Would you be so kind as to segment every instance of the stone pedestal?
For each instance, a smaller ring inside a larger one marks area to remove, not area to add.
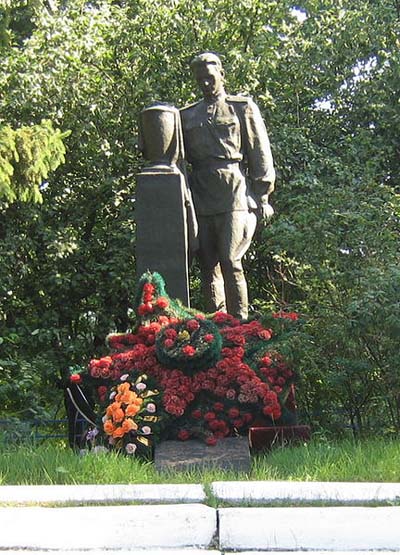
[[[160,273],[165,281],[167,291],[171,297],[180,299],[184,305],[189,306],[188,261],[188,238],[185,201],[185,185],[184,177],[176,167],[166,171],[148,168],[137,176],[136,209],[136,257],[137,279],[148,270]]]
[[[181,471],[209,469],[216,468],[239,472],[250,472],[251,462],[248,441],[246,437],[232,437],[222,439],[214,446],[208,446],[202,441],[197,440],[181,441],[173,441],[173,440],[161,442],[155,449],[155,466],[158,471]]]

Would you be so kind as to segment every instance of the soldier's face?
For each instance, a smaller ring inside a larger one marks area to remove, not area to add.
[[[206,65],[197,66],[194,71],[194,76],[197,83],[203,94],[204,98],[211,98],[218,95],[219,93],[223,91],[223,71],[213,64],[204,64]]]

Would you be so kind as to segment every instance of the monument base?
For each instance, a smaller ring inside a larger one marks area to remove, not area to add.
[[[247,437],[231,437],[219,440],[215,446],[208,446],[204,442],[196,440],[183,441],[165,441],[156,446],[154,460],[157,471],[184,471],[193,470],[212,469],[216,468],[226,470],[241,472],[249,472],[251,466],[250,453]]]
[[[280,446],[297,441],[306,441],[310,440],[311,434],[311,427],[304,425],[297,425],[293,426],[282,426],[260,427],[251,427],[249,430],[249,444],[251,449],[257,451],[265,449],[269,449],[274,446]]]

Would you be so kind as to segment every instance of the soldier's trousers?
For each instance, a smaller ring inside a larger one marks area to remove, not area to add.
[[[249,247],[256,228],[257,219],[255,213],[242,210],[238,210],[210,216],[198,216],[199,234],[199,250],[198,254],[203,280],[203,290],[209,311],[223,310],[236,317],[245,319],[248,315],[248,300],[247,285],[242,265],[242,258]]]

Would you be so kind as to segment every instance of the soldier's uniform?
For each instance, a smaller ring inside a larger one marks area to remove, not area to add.
[[[268,194],[273,190],[275,175],[269,140],[265,126],[258,108],[250,97],[221,94],[215,101],[209,102],[204,99],[181,110],[186,157],[191,166],[189,181],[199,225],[199,259],[203,276],[206,298],[211,300],[210,310],[225,310],[238,317],[247,318],[247,288],[242,266],[241,259],[249,246],[256,227],[256,210],[268,201]]]

